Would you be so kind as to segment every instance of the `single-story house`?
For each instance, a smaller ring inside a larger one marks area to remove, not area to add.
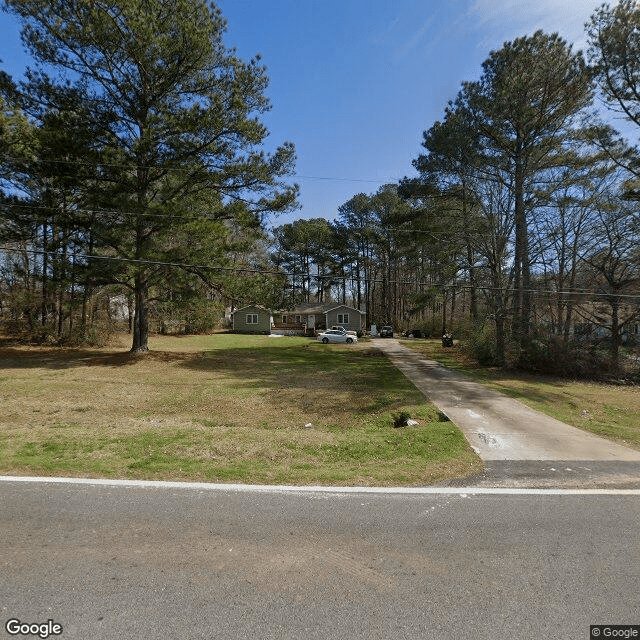
[[[274,313],[274,325],[276,330],[295,331],[303,332],[307,334],[313,334],[317,331],[336,326],[341,326],[348,330],[359,332],[364,331],[365,313],[353,307],[334,302],[321,304],[315,303],[302,304],[289,311],[281,311]]]
[[[236,310],[232,314],[232,330],[242,333],[257,333],[270,334],[273,321],[273,316],[271,310],[259,305],[249,305]]]

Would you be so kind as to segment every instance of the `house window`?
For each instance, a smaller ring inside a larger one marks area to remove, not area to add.
[[[346,314],[337,314],[337,320],[338,324],[349,324],[349,315],[348,313]]]
[[[246,314],[246,324],[258,324],[258,314]]]
[[[295,323],[296,323],[300,324],[302,321],[301,315],[295,315]]]
[[[282,322],[283,324],[287,324],[288,320],[288,319],[287,315],[283,315],[282,318]]]

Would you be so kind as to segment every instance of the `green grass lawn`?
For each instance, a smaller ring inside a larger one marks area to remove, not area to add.
[[[427,485],[478,471],[483,466],[453,423],[441,421],[439,412],[378,352],[362,342],[357,345],[325,345],[303,338],[219,334],[193,337],[151,337],[149,354],[128,354],[126,337],[112,347],[100,349],[54,349],[5,345],[1,350],[0,378],[2,382],[0,432],[0,472],[4,474],[128,478],[313,485]],[[400,411],[407,411],[419,425],[394,429],[393,420]]]
[[[506,394],[539,411],[574,426],[633,448],[640,450],[640,390],[635,386],[618,386],[501,370],[496,368],[481,368],[458,347],[443,349],[440,340],[403,340],[402,344],[413,349],[434,360],[468,375],[494,389]]]

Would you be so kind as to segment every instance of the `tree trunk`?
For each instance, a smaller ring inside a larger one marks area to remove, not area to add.
[[[615,296],[610,303],[611,307],[612,323],[611,327],[612,335],[611,357],[612,369],[614,374],[619,374],[619,351],[621,339],[620,333],[619,310],[619,299]]]
[[[58,320],[57,335],[59,339],[62,336],[64,327],[64,320],[65,286],[67,274],[66,273],[66,267],[68,255],[68,244],[66,234],[63,232],[61,236],[63,248],[63,252],[59,269],[58,280]]]
[[[495,316],[496,338],[496,355],[497,365],[501,367],[505,366],[505,330],[504,315],[502,311],[498,311]]]
[[[569,291],[573,291],[575,286],[577,275],[578,253],[578,239],[581,235],[577,234],[572,247],[571,266],[571,273],[568,287]],[[571,327],[573,322],[574,296],[570,294],[567,304],[568,305],[565,318],[564,333],[563,338],[565,346],[569,344]]]
[[[134,320],[134,295],[128,292],[127,297],[127,303],[128,325],[128,331],[130,334],[133,332]],[[232,314],[235,309],[234,303],[232,301],[231,310]],[[284,292],[283,294],[283,300],[284,298]]]
[[[478,307],[476,287],[477,279],[476,272],[476,268],[472,263],[473,257],[473,251],[470,246],[467,249],[468,253],[469,265],[470,301],[470,317],[474,326],[478,320]],[[464,307],[464,300],[463,305]]]
[[[145,277],[142,273],[138,272],[135,278],[135,307],[133,327],[133,344],[131,350],[134,353],[143,353],[148,351],[148,308],[147,310],[148,285]]]
[[[360,311],[362,308],[362,287],[361,283],[360,262],[360,255],[358,255],[356,263],[356,274],[357,296],[357,307]]]
[[[447,332],[447,301],[446,288],[443,287],[442,310],[442,317],[441,336],[444,336]]]
[[[42,274],[42,286],[41,293],[42,297],[41,304],[41,324],[44,328],[46,324],[47,308],[47,286],[48,256],[47,251],[48,247],[47,243],[48,241],[47,237],[48,229],[46,222],[44,222],[42,231],[43,235]]]
[[[87,325],[88,302],[93,290],[92,283],[92,276],[90,275],[83,281],[83,297],[82,302],[81,325],[81,335],[83,339],[86,337]],[[93,233],[89,232],[89,236],[88,249],[89,255],[93,255],[94,245],[94,240]]]
[[[451,304],[450,319],[453,325],[455,319],[456,301],[456,290],[455,285],[452,289],[451,294]]]
[[[524,171],[523,160],[520,148],[516,152],[514,190],[515,222],[515,280],[516,298],[515,319],[517,334],[517,338],[521,348],[525,348],[529,336],[531,311],[530,306],[530,274],[527,221],[524,200]]]
[[[463,202],[462,200],[465,241],[468,267],[470,290],[470,317],[474,325],[478,319],[478,310],[476,288],[476,279],[475,258],[474,254],[473,243],[470,237],[469,228],[470,224],[468,207],[467,202],[467,193],[466,182],[463,177],[462,187],[463,189]]]

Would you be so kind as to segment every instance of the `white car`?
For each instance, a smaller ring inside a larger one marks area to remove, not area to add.
[[[353,336],[357,336],[357,332],[352,330],[346,330],[344,327],[340,326],[332,326],[331,329],[333,330],[340,331],[349,335]]]
[[[345,330],[328,329],[318,334],[317,340],[325,344],[332,342],[335,343],[357,343],[358,341],[357,335],[353,335],[344,331]]]

